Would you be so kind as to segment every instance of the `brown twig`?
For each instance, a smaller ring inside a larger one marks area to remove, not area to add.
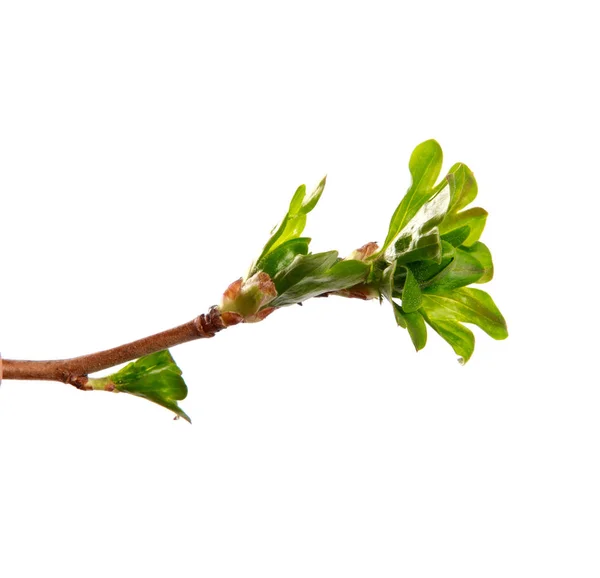
[[[52,380],[70,384],[80,389],[87,389],[88,374],[97,372],[192,340],[211,337],[226,327],[240,320],[224,318],[217,307],[212,307],[208,314],[202,314],[188,323],[121,346],[91,354],[73,358],[60,360],[39,361],[0,359],[0,379],[33,380]]]

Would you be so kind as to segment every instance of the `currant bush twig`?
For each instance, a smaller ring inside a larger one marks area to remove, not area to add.
[[[391,304],[396,323],[407,330],[416,350],[422,349],[427,343],[427,325],[449,343],[463,364],[469,360],[474,350],[474,335],[463,323],[477,325],[494,339],[505,339],[508,334],[505,320],[489,294],[469,285],[489,282],[493,276],[493,264],[490,250],[480,240],[488,214],[480,207],[467,208],[477,196],[477,184],[471,170],[461,162],[453,165],[447,175],[439,181],[443,157],[441,148],[435,140],[428,140],[415,147],[409,162],[412,184],[394,212],[383,245],[369,242],[342,259],[336,250],[319,253],[309,253],[310,238],[302,236],[308,215],[317,205],[325,186],[325,177],[310,195],[303,184],[292,197],[288,210],[245,275],[229,285],[218,305],[184,325],[105,351],[64,360],[44,361],[0,360],[0,379],[54,380],[70,384],[80,389],[130,393],[162,405],[189,421],[177,403],[187,396],[187,387],[168,349],[191,340],[211,337],[228,326],[261,321],[279,308],[303,302],[313,297],[341,296],[351,298],[388,300]],[[137,359],[110,376],[93,378],[88,375]]]
[[[47,361],[25,361],[3,360],[3,379],[38,380],[51,380],[63,382],[84,390],[93,389],[88,384],[88,374],[104,370],[128,361],[166,349],[192,340],[210,337],[225,327],[217,308],[212,308],[207,315],[201,315],[187,323],[166,331],[108,350],[70,359]]]

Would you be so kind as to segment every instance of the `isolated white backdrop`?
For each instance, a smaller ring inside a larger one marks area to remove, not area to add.
[[[185,322],[218,301],[225,286],[244,272],[300,182],[312,186],[328,172],[328,188],[306,227],[315,251],[336,248],[343,254],[368,241],[383,239],[391,212],[410,182],[406,163],[414,145],[435,137],[445,150],[446,167],[463,160],[474,170],[480,185],[479,203],[491,212],[484,238],[495,255],[496,279],[487,287],[509,321],[510,339],[497,343],[477,331],[476,352],[467,366],[459,367],[451,350],[434,335],[418,355],[386,306],[337,299],[320,300],[278,312],[262,324],[234,328],[210,340],[183,345],[173,351],[191,390],[183,405],[195,423],[174,422],[164,409],[128,396],[80,392],[60,384],[5,381],[0,388],[0,576],[8,578],[39,576],[367,577],[598,576],[600,572],[600,396],[597,371],[595,213],[598,148],[597,34],[590,2],[313,3],[255,2],[19,2],[0,3],[0,242],[1,252],[0,349],[6,358],[50,358],[77,355],[112,346]]]

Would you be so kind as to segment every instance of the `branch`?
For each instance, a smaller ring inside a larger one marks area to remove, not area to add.
[[[487,212],[479,207],[467,208],[477,196],[478,188],[472,171],[462,163],[454,164],[446,176],[439,180],[443,157],[441,148],[435,140],[428,140],[415,147],[409,162],[412,184],[393,214],[383,247],[371,241],[342,259],[336,250],[314,253],[309,250],[310,237],[302,237],[308,214],[316,207],[325,185],[325,177],[310,195],[303,184],[294,193],[287,212],[246,274],[229,285],[223,294],[220,304],[186,324],[119,347],[80,357],[53,361],[30,361],[0,360],[0,379],[27,379],[60,381],[84,390],[124,392],[153,401],[189,421],[189,417],[177,404],[187,396],[187,386],[168,348],[196,339],[210,337],[231,324],[260,322],[279,308],[300,304],[311,298],[335,295],[353,298],[389,300],[397,324],[407,330],[417,352],[427,344],[427,325],[449,343],[463,364],[474,352],[475,336],[465,324],[478,326],[495,340],[508,337],[506,321],[489,294],[471,285],[492,280],[494,269],[490,249],[479,240],[487,220]],[[133,362],[106,377],[88,378],[89,374],[127,362]]]
[[[218,308],[212,307],[208,314],[202,314],[189,322],[171,329],[114,348],[83,356],[60,360],[39,361],[0,359],[0,379],[35,380],[49,380],[63,382],[84,390],[92,389],[88,384],[88,374],[97,372],[193,340],[212,337],[227,326]]]

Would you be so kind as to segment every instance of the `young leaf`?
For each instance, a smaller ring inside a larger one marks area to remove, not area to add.
[[[418,281],[415,278],[411,270],[407,267],[405,267],[406,275],[404,286],[402,290],[402,310],[407,313],[412,313],[416,311],[420,308],[422,301],[422,295]]]
[[[460,227],[445,234],[441,236],[441,240],[445,241],[455,247],[459,247],[466,241],[470,234],[471,230],[469,226],[465,225]]]
[[[93,378],[88,381],[93,389],[123,392],[147,399],[172,411],[177,415],[191,423],[189,416],[176,404],[187,396],[187,387],[181,375],[182,373],[167,349],[159,352],[145,356],[127,365],[115,373],[103,378]]]
[[[418,311],[410,313],[404,311],[402,307],[393,301],[392,302],[395,318],[398,325],[408,330],[410,337],[417,352],[425,347],[427,340],[427,331],[423,317]]]
[[[449,343],[457,355],[459,355],[459,361],[463,364],[469,360],[474,350],[475,340],[473,333],[463,325],[451,320],[432,320],[427,315],[423,315],[426,321],[447,343]]]
[[[425,260],[408,264],[415,277],[421,286],[426,286],[427,283],[438,275],[447,267],[448,267],[454,258],[455,250],[448,242],[441,241],[440,255],[437,260]],[[397,280],[401,283],[401,278]]]
[[[481,242],[477,242],[469,247],[465,246],[460,249],[467,252],[477,259],[483,268],[483,275],[475,282],[480,284],[488,282],[493,278],[494,270],[491,252],[485,244]]]
[[[394,261],[386,267],[382,274],[381,279],[378,284],[382,296],[386,297],[392,303],[392,299],[394,290],[394,277],[396,269],[396,262]]]
[[[298,238],[303,231],[306,223],[306,215],[313,210],[320,198],[324,189],[326,182],[326,177],[324,177],[311,194],[306,196],[306,186],[302,185],[297,189],[290,203],[288,211],[279,225],[274,228],[271,236],[267,242],[258,258],[249,270],[248,277],[255,273],[259,269],[258,265],[267,255],[275,250],[279,246],[291,239]]]
[[[307,255],[309,248],[310,238],[300,238],[290,239],[280,245],[260,260],[257,264],[257,269],[266,273],[273,278],[281,271],[292,263],[295,257],[299,255]]]
[[[451,194],[451,200],[448,212],[455,213],[463,209],[476,198],[478,191],[477,183],[471,170],[464,163],[456,163],[451,168],[446,178],[450,184]]]
[[[344,290],[364,282],[369,274],[369,265],[361,261],[355,260],[341,260],[336,263],[325,272],[313,272],[287,289],[269,304],[274,307],[280,307],[301,302],[321,294]]]
[[[450,170],[446,178],[450,186],[450,205],[447,213],[439,228],[441,235],[446,236],[456,230],[466,226],[470,228],[469,234],[460,244],[471,245],[479,240],[486,223],[487,213],[484,209],[478,207],[459,212],[476,198],[478,189],[474,175],[467,166],[462,163],[456,163]]]
[[[449,213],[440,226],[440,233],[443,235],[460,228],[467,226],[471,229],[468,237],[461,243],[468,246],[478,241],[484,229],[488,214],[486,210],[479,207],[475,207],[459,213]]]
[[[419,237],[415,240],[411,237],[403,237],[396,242],[394,247],[395,257],[391,259],[391,262],[396,262],[399,264],[405,264],[419,261],[428,260],[439,262],[442,254],[442,249],[441,240],[438,229],[434,228],[433,230]]]
[[[274,279],[275,286],[279,295],[285,293],[289,288],[308,277],[317,277],[326,271],[336,262],[338,255],[337,251],[326,252],[307,255],[300,255],[294,258],[291,264],[281,271]]]
[[[466,286],[479,281],[484,273],[484,268],[476,258],[461,248],[455,248],[453,253],[451,263],[423,285],[423,291],[426,293],[433,293],[441,291],[446,291]]]
[[[384,253],[393,241],[427,201],[431,199],[436,192],[435,185],[441,169],[443,157],[441,146],[434,140],[428,140],[417,146],[410,157],[409,168],[412,178],[411,186],[393,214],[386,239],[379,253]]]
[[[426,313],[428,318],[434,321],[453,321],[471,323],[477,325],[493,338],[498,340],[505,339],[508,335],[506,323],[502,315],[490,296],[484,291],[478,289],[464,288],[423,295],[423,302],[422,306]]]
[[[447,212],[450,200],[450,191],[445,179],[436,188],[431,198],[423,204],[413,217],[403,228],[384,253],[384,259],[388,262],[400,260],[405,263],[420,259],[434,259],[439,257],[440,236],[437,227],[443,220]]]

